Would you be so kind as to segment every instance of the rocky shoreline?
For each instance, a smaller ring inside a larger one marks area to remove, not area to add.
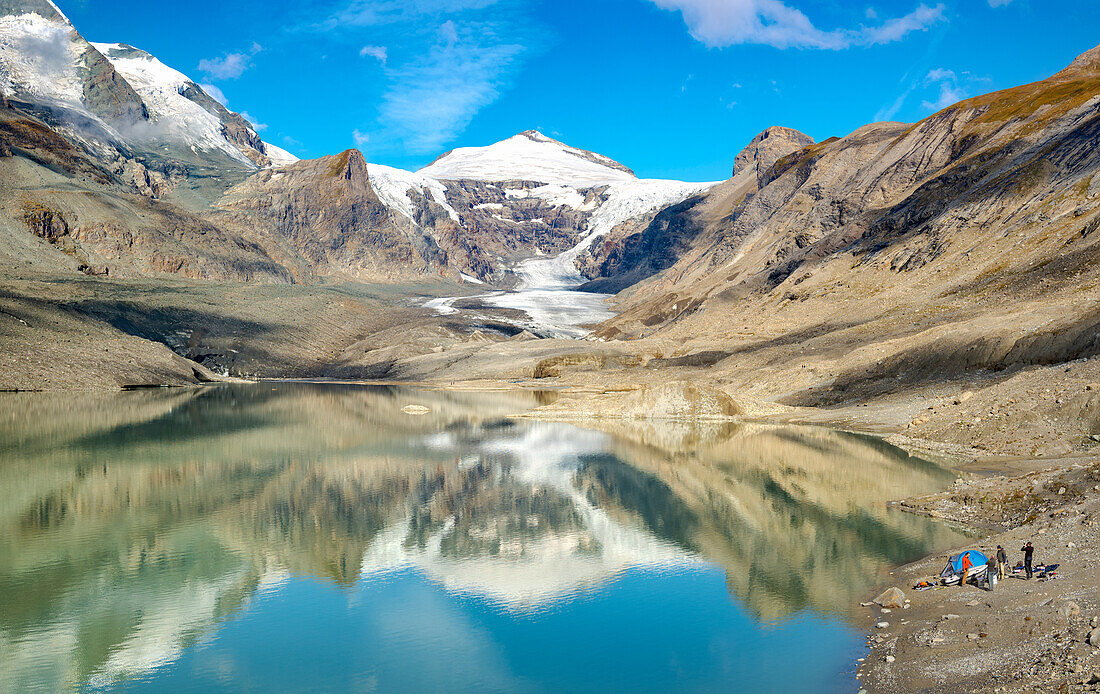
[[[992,475],[959,480],[948,492],[899,502],[902,509],[982,529],[971,544],[893,570],[890,583],[905,592],[905,603],[900,610],[865,602],[869,650],[856,675],[865,692],[1100,692],[1100,540],[1095,529],[1100,518],[1100,465],[1093,458],[1070,459],[1018,476]],[[1061,564],[1057,578],[1042,580],[1009,576],[991,592],[973,585],[944,587],[918,592],[911,588],[923,579],[938,575],[949,553],[970,547],[992,551],[999,545],[1006,547],[1012,565],[1020,558],[1019,548],[1028,540],[1035,544],[1037,561]]]

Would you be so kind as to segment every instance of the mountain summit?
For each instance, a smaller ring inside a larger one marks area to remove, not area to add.
[[[575,148],[548,137],[537,131],[529,130],[489,146],[458,148],[445,153],[418,173],[442,180],[500,181],[520,180],[576,186],[594,186],[636,179],[633,171],[608,157],[588,151]]]

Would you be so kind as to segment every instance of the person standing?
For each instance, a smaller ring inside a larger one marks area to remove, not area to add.
[[[1002,546],[998,544],[995,556],[997,561],[998,578],[1003,581],[1005,578],[1006,568],[1007,560],[1008,562],[1007,554]]]
[[[1024,561],[1026,578],[1030,580],[1033,574],[1032,565],[1034,549],[1031,542],[1029,541],[1020,549],[1024,554]]]
[[[960,580],[960,587],[964,587],[966,583],[969,572],[972,566],[972,563],[970,557],[969,552],[963,553],[962,562],[962,568]]]
[[[998,580],[997,567],[999,563],[995,556],[990,556],[987,561],[986,566],[986,572],[985,576],[986,586],[989,591],[993,591]]]

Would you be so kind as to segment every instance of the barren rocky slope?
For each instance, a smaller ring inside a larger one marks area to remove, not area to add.
[[[739,400],[808,409],[791,414],[1022,455],[1056,455],[1091,449],[1097,421],[1095,396],[1100,378],[1097,300],[1100,206],[1100,49],[1092,50],[1050,79],[962,102],[913,125],[881,123],[787,154],[756,181],[737,175],[681,211],[697,228],[685,254],[663,273],[620,294],[620,314],[596,331],[607,344],[599,351],[578,346],[569,365],[555,371],[559,384],[638,389],[675,379],[709,383]],[[421,360],[415,371],[426,376],[432,368]],[[453,367],[440,375],[455,379]]]

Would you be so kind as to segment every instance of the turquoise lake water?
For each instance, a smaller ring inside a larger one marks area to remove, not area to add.
[[[103,394],[0,394],[0,692],[124,691],[159,692],[851,692],[866,629],[855,607],[889,568],[962,540],[944,525],[889,509],[882,501],[947,487],[952,474],[874,439],[817,428],[749,424],[603,423],[600,430],[506,418],[554,397],[551,393],[462,393],[375,386],[263,383],[192,390],[158,390]],[[407,404],[430,408],[422,417],[405,413]]]

